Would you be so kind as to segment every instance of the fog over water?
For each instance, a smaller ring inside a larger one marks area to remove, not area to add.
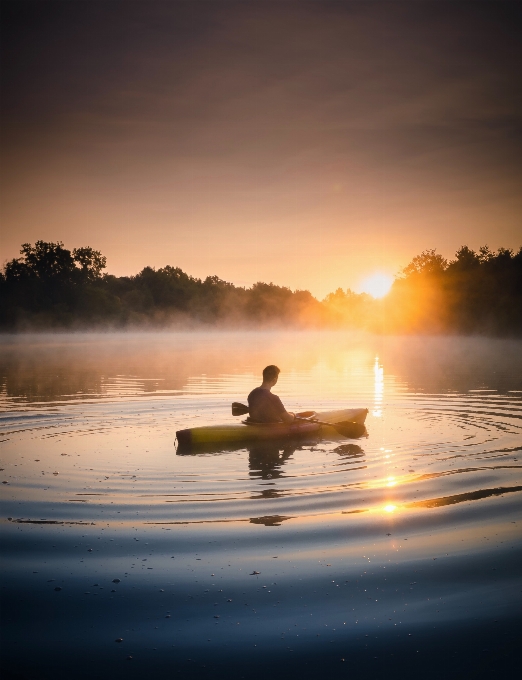
[[[307,678],[322,670],[345,678],[349,661],[352,677],[476,677],[508,669],[514,657],[522,600],[520,569],[522,562],[522,341],[450,337],[380,337],[337,332],[267,332],[5,335],[0,340],[2,601],[3,664],[16,677],[141,677],[158,677],[158,673],[257,677],[295,672]],[[282,371],[275,391],[290,410],[368,407],[367,436],[354,440],[336,436],[212,448],[187,454],[175,448],[175,431],[198,425],[238,422],[230,413],[231,401],[242,401],[259,382],[262,367],[275,362]],[[26,639],[31,639],[32,656],[23,653]]]

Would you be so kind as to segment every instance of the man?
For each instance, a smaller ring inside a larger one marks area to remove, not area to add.
[[[278,422],[290,423],[294,421],[296,417],[294,413],[286,411],[279,397],[271,393],[271,388],[277,383],[280,370],[276,365],[269,365],[263,371],[263,381],[260,387],[255,388],[248,396],[249,416],[252,421],[267,423]]]

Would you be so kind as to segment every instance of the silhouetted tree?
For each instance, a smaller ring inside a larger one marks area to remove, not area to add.
[[[90,247],[84,247],[73,249],[73,260],[80,265],[80,271],[85,281],[93,282],[98,280],[101,276],[101,272],[106,266],[106,257],[99,252],[94,250]]]
[[[34,246],[28,243],[23,244],[20,251],[21,257],[12,260],[5,265],[2,280],[2,295],[3,301],[0,309],[4,325],[28,318],[35,315],[44,325],[56,322],[66,325],[71,322],[81,306],[82,288],[101,279],[101,270],[105,267],[106,259],[98,252],[89,247],[75,249],[72,254],[61,242],[51,242],[37,241]]]

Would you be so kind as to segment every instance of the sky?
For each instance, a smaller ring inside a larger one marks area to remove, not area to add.
[[[0,262],[17,257],[22,242],[61,241],[68,247],[91,246],[107,256],[107,270],[114,275],[135,275],[145,266],[177,266],[197,278],[212,275],[245,287],[261,281],[310,291],[319,298],[340,287],[359,291],[364,278],[377,273],[395,275],[416,255],[430,247],[450,258],[461,245],[518,248],[522,243],[522,2],[469,2],[436,0],[315,2],[283,0],[114,2],[110,0],[48,1],[1,0],[1,147]]]

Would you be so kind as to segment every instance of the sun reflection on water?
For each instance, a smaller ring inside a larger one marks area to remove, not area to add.
[[[376,355],[374,365],[374,407],[372,411],[372,415],[378,418],[382,417],[382,406],[384,391],[384,379],[383,368],[379,361],[379,357]]]

